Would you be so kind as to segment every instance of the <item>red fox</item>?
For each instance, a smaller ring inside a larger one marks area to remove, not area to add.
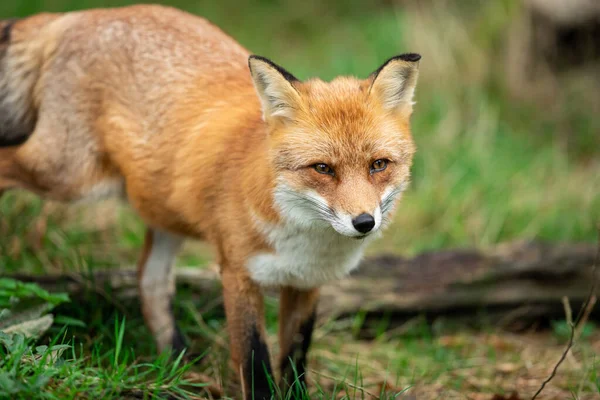
[[[213,24],[201,18],[164,6],[141,5],[115,9],[101,9],[61,14],[39,14],[23,19],[0,22],[0,191],[18,187],[61,202],[118,195],[127,200],[148,226],[139,267],[139,287],[144,318],[161,351],[185,349],[185,342],[176,325],[170,306],[175,289],[172,262],[185,237],[205,240],[214,246],[221,273],[232,363],[239,374],[244,399],[270,398],[272,368],[266,343],[262,286],[280,287],[279,372],[282,385],[295,380],[304,385],[306,358],[314,325],[320,286],[345,276],[357,267],[365,246],[390,222],[398,200],[407,186],[415,147],[409,130],[420,55],[411,53],[392,57],[367,78],[339,77],[328,83],[315,79],[302,81],[268,59],[251,54]]]

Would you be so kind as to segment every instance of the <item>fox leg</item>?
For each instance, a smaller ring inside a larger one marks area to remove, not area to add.
[[[279,331],[280,352],[279,365],[281,373],[282,387],[296,386],[295,380],[301,385],[305,385],[305,374],[306,358],[310,345],[316,317],[316,309],[319,297],[319,289],[313,289],[303,290],[290,287],[283,287],[280,292]]]
[[[154,229],[147,229],[143,251],[138,266],[138,281],[143,315],[146,323],[154,337],[159,351],[171,350],[178,353],[185,348],[185,341],[176,324],[172,308],[172,303],[175,292],[175,281],[173,263],[175,257],[183,241],[181,238],[165,232]]]
[[[243,398],[248,400],[272,399],[271,382],[273,382],[268,348],[266,343],[263,296],[260,287],[243,272],[228,270],[227,265],[222,265],[222,278],[225,309],[230,340],[231,357],[234,367],[239,374],[243,393]]]

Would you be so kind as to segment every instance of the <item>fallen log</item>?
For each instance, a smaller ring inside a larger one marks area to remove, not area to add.
[[[574,308],[584,303],[594,279],[592,267],[596,248],[591,244],[566,244],[531,242],[513,242],[486,249],[470,249],[448,250],[425,253],[413,258],[386,255],[367,257],[352,276],[323,288],[319,314],[325,318],[334,318],[362,312],[371,317],[387,315],[397,322],[419,315],[434,318],[445,316],[472,318],[479,309],[493,316],[494,322],[513,329],[521,329],[530,325],[533,320],[563,318],[562,298],[567,296]],[[15,279],[37,283],[49,290],[66,290],[73,295],[83,290],[111,291],[118,299],[137,296],[135,268],[119,269],[45,276],[13,275]],[[221,288],[216,268],[181,267],[176,269],[177,284],[192,287],[200,293],[213,293]],[[598,287],[596,296],[600,295]]]

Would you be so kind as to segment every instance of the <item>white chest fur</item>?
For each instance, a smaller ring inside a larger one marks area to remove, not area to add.
[[[322,227],[306,228],[279,226],[263,229],[273,248],[273,252],[257,254],[250,258],[247,266],[254,280],[264,285],[286,285],[301,288],[313,288],[341,278],[345,276],[358,266],[365,247],[371,238],[357,239],[340,235],[330,227]]]

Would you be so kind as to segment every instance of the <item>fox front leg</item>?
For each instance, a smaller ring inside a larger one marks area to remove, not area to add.
[[[281,387],[304,390],[306,379],[306,360],[311,341],[316,318],[316,309],[319,297],[319,289],[306,290],[289,287],[283,287],[280,294],[279,331],[280,353],[279,365],[281,372]]]
[[[268,348],[266,343],[263,296],[260,287],[250,279],[246,272],[230,270],[227,265],[222,265],[222,278],[225,308],[228,329],[230,337],[230,351],[233,364],[239,374],[244,400],[256,400],[271,399],[273,395],[273,379]]]

